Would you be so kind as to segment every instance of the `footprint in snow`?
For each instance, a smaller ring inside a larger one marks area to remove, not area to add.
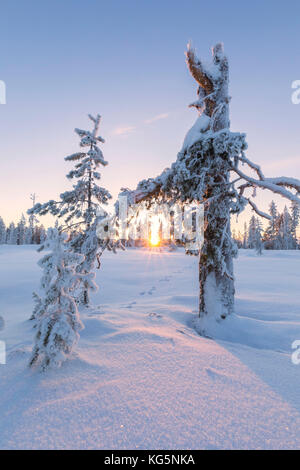
[[[206,368],[205,370],[207,374],[208,375],[213,378],[219,377],[219,374],[211,369],[210,368]]]
[[[153,293],[156,289],[157,288],[153,286],[148,292],[149,295],[152,295]]]
[[[158,281],[162,282],[169,282],[171,280],[171,276],[166,276]]]
[[[156,287],[152,286],[154,287],[150,287],[152,288],[148,290],[150,291],[145,292],[147,291],[143,291],[139,293],[139,295],[144,296],[145,294],[152,295],[154,291],[155,289],[156,291]]]
[[[162,315],[158,314],[154,312],[152,312],[148,314],[149,317],[154,318],[162,318]]]
[[[134,301],[132,302],[131,303],[127,305],[124,305],[120,308],[127,308],[131,309],[133,306],[134,305],[138,303],[135,301]]]
[[[233,379],[225,374],[221,372],[219,372],[210,368],[206,368],[205,370],[208,376],[215,380],[218,380],[222,382],[223,383],[232,383],[233,381]]]
[[[18,348],[8,353],[8,359],[13,359],[17,358],[17,359],[22,357],[27,354],[27,350],[26,352],[25,348]]]

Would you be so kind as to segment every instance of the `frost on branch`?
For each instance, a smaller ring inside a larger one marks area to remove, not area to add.
[[[98,181],[102,178],[98,168],[105,167],[108,163],[104,159],[102,151],[99,147],[99,143],[104,143],[104,139],[98,135],[101,117],[99,114],[95,117],[88,115],[93,124],[93,131],[88,131],[79,129],[75,129],[76,134],[80,137],[80,148],[88,147],[87,151],[81,151],[65,157],[65,160],[74,162],[75,166],[67,175],[68,179],[77,181],[73,186],[72,190],[66,191],[60,195],[60,201],[51,200],[43,204],[37,203],[27,213],[34,214],[44,215],[49,213],[64,220],[66,227],[87,227],[92,224],[96,217],[98,204],[105,205],[112,197],[108,190],[98,185]]]
[[[85,232],[76,233],[69,243],[70,249],[76,253],[83,253],[84,255],[76,268],[76,272],[82,275],[79,287],[75,294],[77,302],[82,305],[89,305],[90,301],[90,292],[97,292],[97,286],[95,282],[95,274],[93,271],[95,268],[95,264],[99,248],[99,242],[97,236],[94,222]]]

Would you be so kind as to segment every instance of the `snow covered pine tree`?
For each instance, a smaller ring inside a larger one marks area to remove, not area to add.
[[[0,218],[0,244],[5,244],[6,242],[6,227],[4,222],[1,216]]]
[[[293,241],[293,249],[298,249],[297,234],[297,228],[299,224],[300,212],[300,207],[297,203],[293,201],[291,205],[291,234]]]
[[[198,201],[204,204],[204,243],[200,252],[199,265],[199,282],[200,286],[199,315],[204,320],[213,318],[218,321],[224,318],[233,311],[234,297],[233,258],[236,253],[236,247],[231,238],[230,225],[230,213],[237,213],[245,206],[245,200],[240,198],[229,178],[230,170],[237,158],[246,147],[244,135],[229,132],[228,62],[220,43],[213,48],[213,62],[207,70],[195,56],[193,50],[189,47],[187,53],[187,63],[191,73],[198,83],[198,100],[191,105],[200,113],[198,119],[185,138],[182,150],[178,154],[177,161],[158,178],[141,182],[134,193],[135,200],[154,199],[163,194],[165,198],[187,202]],[[206,328],[204,322],[201,330],[205,334]]]
[[[41,295],[36,297],[35,319],[37,330],[33,352],[29,363],[31,367],[38,363],[43,371],[49,367],[59,367],[67,358],[76,344],[79,338],[78,332],[83,328],[78,312],[76,304],[72,297],[72,293],[80,279],[80,275],[76,274],[75,269],[78,264],[82,259],[82,255],[70,252],[66,241],[67,235],[58,233],[57,229],[49,229],[47,238],[42,248],[50,251],[37,263],[44,271],[41,281]],[[93,282],[89,274],[87,282]]]
[[[95,263],[99,255],[99,248],[102,248],[100,255],[103,251],[105,242],[98,240],[96,232],[97,223],[103,216],[98,217],[98,213],[99,205],[106,204],[112,196],[105,188],[98,186],[97,182],[101,177],[98,168],[107,164],[98,145],[100,143],[104,143],[104,139],[98,135],[99,126],[101,117],[99,114],[95,117],[89,115],[90,120],[93,122],[93,131],[88,131],[75,128],[76,133],[80,138],[80,148],[88,147],[88,152],[81,151],[66,157],[65,160],[76,162],[75,168],[68,173],[67,178],[72,179],[77,179],[77,183],[73,187],[72,191],[66,191],[60,195],[60,201],[51,200],[43,204],[35,204],[33,208],[27,211],[30,214],[35,214],[44,215],[49,213],[59,218],[64,218],[65,226],[61,227],[62,230],[74,230],[75,234],[70,242],[70,248],[76,252],[84,255],[82,262],[77,266],[77,271],[82,274],[86,274],[92,271]],[[89,306],[89,287],[84,281],[79,290],[78,299],[79,303]]]
[[[128,193],[128,200],[136,203],[146,200],[150,204],[154,201],[179,201],[186,203],[197,201],[204,204],[204,242],[200,251],[199,264],[199,282],[200,290],[198,331],[204,335],[214,335],[215,325],[228,317],[234,310],[234,291],[233,258],[237,254],[236,244],[231,240],[230,219],[231,214],[240,213],[248,202],[258,215],[271,219],[270,216],[259,210],[251,198],[244,195],[247,188],[260,188],[270,190],[299,204],[300,181],[292,178],[265,178],[259,166],[247,159],[244,152],[247,148],[245,134],[230,132],[229,127],[229,104],[230,98],[228,94],[229,72],[227,57],[223,54],[223,44],[217,44],[212,50],[212,63],[206,66],[197,58],[193,49],[189,46],[186,54],[188,68],[198,84],[198,100],[190,105],[198,110],[199,116],[194,125],[187,134],[176,161],[158,177],[141,181],[136,190]],[[240,163],[245,164],[258,175],[258,179],[249,176],[238,168]],[[247,181],[237,188],[237,183],[242,180]],[[237,173],[237,178],[233,179],[230,173]],[[297,190],[295,195],[292,190]]]

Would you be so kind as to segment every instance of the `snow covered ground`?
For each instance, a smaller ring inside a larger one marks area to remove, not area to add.
[[[236,319],[226,321],[223,329],[217,331],[217,341],[200,337],[192,327],[197,309],[197,258],[185,256],[180,250],[174,253],[132,249],[115,255],[107,252],[102,259],[102,269],[96,274],[100,290],[93,298],[95,308],[81,312],[85,327],[74,357],[59,370],[41,374],[26,368],[33,339],[32,326],[28,320],[32,309],[31,293],[38,284],[41,272],[36,263],[40,255],[30,246],[1,246],[0,251],[0,315],[5,319],[5,329],[0,332],[0,339],[7,343],[7,365],[0,365],[0,449],[100,449],[242,449],[300,448],[300,367],[291,362],[291,343],[300,338],[300,252],[266,252],[259,258],[250,251],[241,251],[235,266],[237,281]]]

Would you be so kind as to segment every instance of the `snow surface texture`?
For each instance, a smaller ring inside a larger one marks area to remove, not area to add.
[[[84,327],[75,355],[58,370],[38,373],[27,368],[33,341],[32,322],[28,322],[32,309],[32,292],[39,283],[40,271],[36,263],[40,256],[32,246],[0,246],[0,313],[6,324],[0,335],[0,339],[7,342],[7,365],[0,365],[0,449],[205,449],[300,448],[300,367],[291,362],[292,342],[300,338],[299,251],[265,252],[259,258],[251,251],[243,250],[235,264],[237,283],[236,317],[224,321],[221,331],[216,328],[216,336],[229,339],[213,341],[199,336],[193,327],[197,309],[197,258],[185,256],[181,251],[163,252],[131,249],[115,255],[108,252],[103,255],[101,270],[97,273],[100,290],[91,299],[97,307],[81,311]]]

